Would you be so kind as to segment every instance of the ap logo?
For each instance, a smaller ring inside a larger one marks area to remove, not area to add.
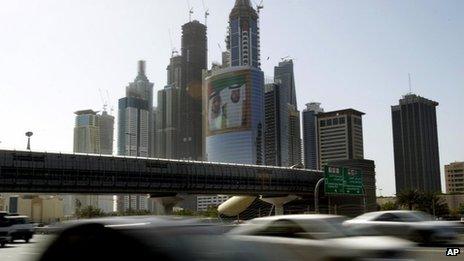
[[[446,252],[446,256],[456,256],[460,254],[460,249],[458,248],[447,248]]]

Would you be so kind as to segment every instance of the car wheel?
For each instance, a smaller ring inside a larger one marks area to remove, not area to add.
[[[429,243],[430,234],[426,231],[414,231],[411,236],[410,239],[410,240],[419,244],[424,244]]]
[[[26,243],[29,243],[30,242],[30,238],[28,237],[27,237],[24,239]]]
[[[1,242],[0,245],[3,249],[4,248],[6,244],[5,242]]]

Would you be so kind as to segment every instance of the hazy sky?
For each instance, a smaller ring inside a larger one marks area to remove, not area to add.
[[[297,96],[300,110],[310,101],[320,101],[326,111],[352,107],[366,113],[364,120],[364,136],[365,158],[375,160],[377,170],[377,185],[385,196],[394,194],[394,169],[390,106],[396,103],[408,90],[408,73],[412,73],[412,88],[414,93],[438,101],[438,125],[441,165],[458,160],[464,160],[464,108],[464,11],[464,1],[406,1],[351,1],[265,0],[261,20],[263,69],[268,77],[273,75],[273,66],[279,62],[281,57],[290,56],[295,59]],[[117,109],[117,99],[124,96],[126,85],[135,78],[137,59],[147,60],[147,73],[150,80],[155,83],[155,92],[166,84],[166,69],[171,51],[169,29],[175,49],[180,49],[180,26],[188,20],[188,5],[186,0],[81,0],[77,1],[53,0],[34,0],[26,1],[0,0],[0,148],[26,149],[25,131],[33,131],[32,150],[72,152],[74,111],[90,108],[97,110],[103,108],[98,89],[110,93],[110,106]],[[208,20],[209,62],[220,59],[219,43],[223,49],[229,12],[235,0],[203,0],[211,13]],[[189,0],[195,11],[193,18],[204,22],[202,0]]]

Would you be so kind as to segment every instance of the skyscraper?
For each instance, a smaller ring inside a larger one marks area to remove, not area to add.
[[[324,111],[320,106],[320,103],[313,102],[306,104],[307,108],[303,112],[303,138],[304,158],[304,162],[305,168],[310,169],[321,169],[319,165],[318,157],[318,139],[317,116],[318,114]]]
[[[101,152],[100,147],[100,130],[99,119],[96,112],[92,110],[84,110],[75,112],[76,115],[74,131],[74,145],[73,150],[74,152],[83,153],[99,154]]]
[[[266,125],[265,132],[265,157],[267,157],[267,164],[281,166],[291,166],[301,164],[301,152],[300,117],[299,112],[296,107],[296,97],[294,97],[295,89],[293,70],[293,64],[292,60],[285,60],[275,67],[274,74],[274,83],[270,84],[265,87],[265,121]],[[273,149],[277,155],[273,156]]]
[[[145,71],[145,61],[138,61],[138,74],[134,81],[126,87],[126,97],[119,99],[118,126],[118,155],[139,156],[146,157],[153,156],[153,152],[151,151],[154,134],[153,126],[152,122],[154,118],[153,111],[153,85],[146,76]],[[118,211],[130,210],[145,210],[147,207],[147,200],[146,196],[140,195],[124,195],[118,197]]]
[[[229,16],[229,32],[226,40],[227,48],[230,52],[231,56],[230,58],[231,66],[249,66],[257,68],[260,68],[260,37],[258,19],[259,19],[258,14],[255,9],[253,9],[249,0],[236,0],[235,4]]]
[[[318,113],[317,118],[318,129],[319,163],[319,167],[328,164],[332,161],[355,159],[364,159],[363,148],[362,116],[365,113],[352,109],[346,109],[335,111]]]
[[[408,94],[399,100],[399,105],[392,106],[393,143],[394,147],[395,170],[396,192],[398,193],[404,190],[411,189],[417,189],[430,192],[440,192],[441,188],[439,156],[437,128],[436,111],[437,102],[412,94]]]
[[[176,159],[179,158],[178,138],[180,129],[179,126],[179,89],[174,85],[168,85],[162,90],[158,91],[158,104],[156,117],[157,121],[156,126],[156,157],[172,159]],[[189,124],[187,121],[183,124]]]
[[[185,159],[202,160],[202,75],[202,71],[207,68],[207,30],[206,26],[195,20],[182,25],[182,60],[183,64],[181,72],[181,79],[179,108],[180,116],[177,118],[181,121],[179,124],[180,128],[179,137],[179,158]]]
[[[74,146],[73,151],[79,153],[87,153],[112,155],[113,149],[114,117],[108,114],[106,110],[105,110],[100,114],[92,110],[83,110],[75,112],[76,116],[74,132]],[[77,196],[64,196],[66,206],[64,207],[70,210],[70,214],[75,210],[76,202],[78,207],[92,206],[97,207],[106,212],[113,212],[113,195],[79,195]]]
[[[274,83],[270,83],[265,85],[265,89],[264,93],[265,99],[264,103],[265,119],[264,142],[264,164],[270,166],[281,166],[281,136],[280,103],[280,90],[279,85]]]
[[[205,157],[208,161],[255,164],[263,164],[264,160],[263,154],[264,140],[264,73],[260,70],[259,57],[259,38],[258,15],[248,0],[237,0],[229,16],[229,32],[226,40],[227,48],[231,55],[231,67],[211,71],[210,75],[205,79],[203,93],[205,150]]]

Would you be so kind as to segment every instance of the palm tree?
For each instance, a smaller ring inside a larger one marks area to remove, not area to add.
[[[413,189],[415,190],[410,189],[412,190],[404,190],[397,194],[397,204],[401,206],[407,206],[409,210],[413,210],[413,207],[421,202],[421,193],[417,190]]]

